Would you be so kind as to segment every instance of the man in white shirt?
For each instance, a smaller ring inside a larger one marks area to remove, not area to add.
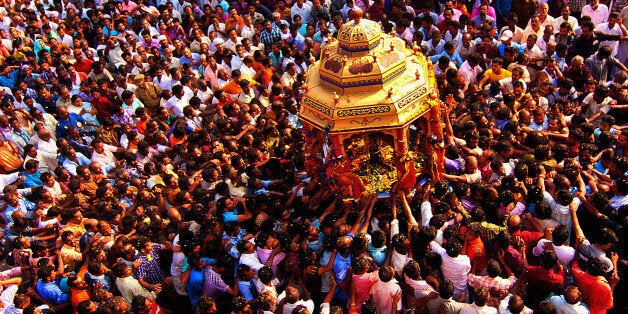
[[[575,286],[568,286],[565,290],[564,295],[555,295],[550,298],[549,302],[555,305],[558,314],[585,314],[590,313],[588,308],[585,304],[581,302],[582,297],[579,289]]]
[[[105,144],[104,142],[98,139],[96,139],[92,142],[93,152],[91,157],[91,161],[99,164],[107,172],[115,167],[115,163],[119,160],[113,155],[114,151],[118,153],[126,151],[121,147],[117,147]]]
[[[468,58],[471,54],[475,52],[476,48],[476,41],[474,41],[472,36],[470,34],[466,33],[462,36],[461,44],[457,46],[457,51],[460,55],[463,60]]]
[[[238,36],[237,35],[237,31],[233,28],[228,30],[228,38],[223,45],[224,48],[229,50],[235,53],[236,51],[236,46],[241,43],[242,38]]]
[[[552,241],[545,239],[541,239],[533,249],[532,253],[536,256],[540,256],[546,250],[553,250],[556,254],[558,259],[566,270],[567,268],[575,256],[575,249],[569,246],[567,241],[569,238],[569,231],[565,225],[560,225],[552,230]]]
[[[554,19],[554,29],[558,30],[563,22],[566,22],[570,24],[572,31],[575,31],[579,26],[578,20],[573,16],[569,15],[571,14],[571,10],[569,6],[567,5],[563,5],[560,16]]]
[[[590,16],[594,25],[596,25],[607,22],[609,15],[609,10],[607,6],[599,3],[599,0],[590,0],[589,4],[584,6],[581,11],[581,17],[586,16]]]
[[[58,152],[58,148],[56,144],[56,141],[52,139],[50,131],[42,127],[37,134],[38,140],[35,145],[38,150],[38,154],[42,155],[45,162],[49,169],[55,169],[58,165],[58,161],[57,156]]]
[[[115,282],[116,286],[126,301],[130,303],[136,295],[141,295],[149,298],[154,300],[157,297],[154,293],[141,286],[138,280],[133,277],[133,273],[132,269],[123,263],[118,263],[114,268],[113,266],[113,271],[117,278]]]
[[[312,6],[310,2],[305,2],[305,0],[297,0],[290,10],[291,12],[291,19],[294,20],[294,17],[297,13],[302,19],[303,23],[307,23],[306,24],[311,22],[311,16]]]
[[[296,69],[296,65],[292,62],[287,64],[285,73],[282,76],[281,83],[282,81],[283,86],[290,88],[291,88],[295,81],[296,81],[296,76],[297,74]]]
[[[554,17],[553,17],[548,14],[549,12],[549,7],[547,3],[548,2],[540,2],[538,5],[537,13],[539,18],[539,20],[541,27],[544,27],[548,25],[552,25],[553,27],[554,21]],[[531,21],[529,21],[527,25],[527,26],[531,26]]]
[[[165,103],[164,108],[170,111],[179,117],[183,117],[183,108],[188,105],[188,99],[184,95],[184,90],[182,85],[178,84],[173,87],[172,90],[173,96]]]
[[[503,89],[509,92],[512,92],[514,88],[513,83],[519,81],[522,83],[523,87],[523,91],[527,91],[527,86],[524,80],[522,79],[523,75],[523,71],[520,67],[516,67],[512,69],[512,75],[513,76],[502,79],[499,81]]]
[[[153,82],[158,85],[159,88],[163,90],[170,90],[172,87],[172,80],[164,73],[164,69],[160,68],[157,68],[155,72],[155,77],[153,78]]]
[[[246,14],[243,18],[245,26],[242,29],[240,34],[242,38],[247,38],[252,41],[253,36],[255,33],[255,28],[253,24],[252,23],[251,16],[247,15]]]
[[[544,58],[544,54],[542,50],[538,47],[537,43],[539,37],[535,34],[529,34],[526,40],[527,40],[525,45],[523,45],[524,49],[528,56],[531,63],[535,63],[538,65],[542,65],[542,59]]]
[[[390,266],[385,266],[380,268],[378,273],[379,279],[371,288],[371,295],[373,296],[373,300],[379,313],[391,313],[392,307],[395,306],[398,313],[402,309],[402,305],[400,301],[401,289],[396,279],[394,279],[394,269]],[[395,303],[393,306],[393,301],[397,301]]]
[[[254,61],[253,57],[249,56],[245,56],[243,59],[242,65],[240,68],[242,77],[253,79],[257,74],[253,67],[254,63]]]
[[[460,314],[482,313],[487,314],[496,314],[498,313],[496,308],[488,306],[486,304],[490,296],[489,292],[487,288],[482,286],[475,290],[474,297],[475,303],[467,305],[460,310]]]
[[[608,97],[608,88],[601,86],[597,86],[594,91],[594,93],[589,94],[583,99],[582,103],[583,107],[586,107],[587,109],[584,113],[586,118],[588,122],[593,123],[597,127],[601,122],[601,117],[605,115],[610,111],[612,107],[612,103],[614,100],[610,97]]]
[[[65,27],[64,25],[60,25],[62,26],[58,27],[57,32],[59,36],[59,39],[58,39],[62,44],[66,45],[71,49],[73,49],[73,37],[67,34],[66,31]]]
[[[618,23],[619,14],[616,12],[611,12],[608,18],[608,22],[604,23],[596,24],[595,32],[599,32],[604,34],[611,35],[628,36],[628,31],[623,24]],[[611,47],[613,52],[613,56],[616,56],[618,51],[619,45],[619,40],[608,40],[606,41],[601,41],[599,45],[601,47],[607,45]]]
[[[291,314],[294,309],[298,306],[303,306],[307,308],[310,313],[314,313],[315,305],[312,299],[308,299],[306,300],[300,299],[300,293],[296,288],[292,286],[288,286],[282,295],[285,294],[285,303],[283,307],[283,314]],[[303,287],[305,292],[307,295],[307,291],[306,287]],[[281,294],[279,298],[281,300]]]
[[[513,296],[512,294],[507,295],[501,302],[500,300],[499,309],[499,313],[502,314],[520,313],[521,314],[531,314],[534,312],[523,304],[523,300],[517,295]]]
[[[445,243],[446,248],[441,247],[437,242],[433,241],[430,245],[430,249],[441,256],[442,260],[441,268],[444,277],[452,282],[455,288],[454,297],[456,299],[463,293],[467,293],[467,282],[468,274],[471,269],[471,264],[468,256],[460,254],[462,250],[462,241],[456,238],[453,238]]]
[[[467,86],[472,83],[477,83],[477,77],[483,70],[479,65],[482,60],[482,56],[476,53],[472,53],[469,57],[461,66],[459,70],[459,74],[463,77]]]

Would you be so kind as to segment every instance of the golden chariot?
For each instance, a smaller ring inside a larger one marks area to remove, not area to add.
[[[404,40],[392,34],[382,33],[380,25],[376,22],[362,18],[363,12],[359,10],[351,10],[350,15],[352,20],[344,24],[338,32],[337,40],[329,38],[328,42],[321,50],[320,61],[315,62],[308,70],[304,94],[300,108],[299,117],[303,123],[306,136],[306,163],[308,171],[322,173],[334,185],[342,190],[344,196],[358,198],[363,191],[384,195],[394,186],[400,189],[412,190],[420,175],[438,180],[441,176],[444,160],[441,144],[443,138],[437,87],[433,66],[416,45],[410,49]]]

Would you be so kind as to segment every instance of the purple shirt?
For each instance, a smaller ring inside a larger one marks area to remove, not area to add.
[[[212,267],[207,267],[204,272],[203,289],[203,295],[209,296],[215,300],[219,300],[223,292],[226,292],[229,287],[222,279],[218,273],[214,272]]]

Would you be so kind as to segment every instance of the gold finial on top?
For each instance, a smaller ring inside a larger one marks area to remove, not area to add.
[[[418,53],[419,49],[419,47],[415,41],[412,47],[413,51],[415,55]]]
[[[351,19],[357,24],[360,22],[364,14],[363,10],[359,8],[355,8],[349,11],[349,18]]]

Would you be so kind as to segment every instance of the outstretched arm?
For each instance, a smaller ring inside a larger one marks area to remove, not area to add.
[[[410,207],[407,200],[405,191],[401,190],[398,192],[401,199],[402,204],[403,208],[408,220],[408,230],[409,230],[414,226],[418,226],[418,222],[417,221],[413,215]]]
[[[360,213],[358,218],[356,221],[353,225],[350,231],[350,234],[356,235],[363,221],[365,215],[367,211],[369,211],[368,207],[371,207],[371,203],[374,201],[372,200],[378,196],[373,195],[369,195],[365,200],[360,209]]]
[[[366,217],[360,228],[359,233],[363,233],[367,232],[370,222],[373,208],[377,200],[377,196],[374,196],[371,200],[370,204],[368,206],[367,210]]]

